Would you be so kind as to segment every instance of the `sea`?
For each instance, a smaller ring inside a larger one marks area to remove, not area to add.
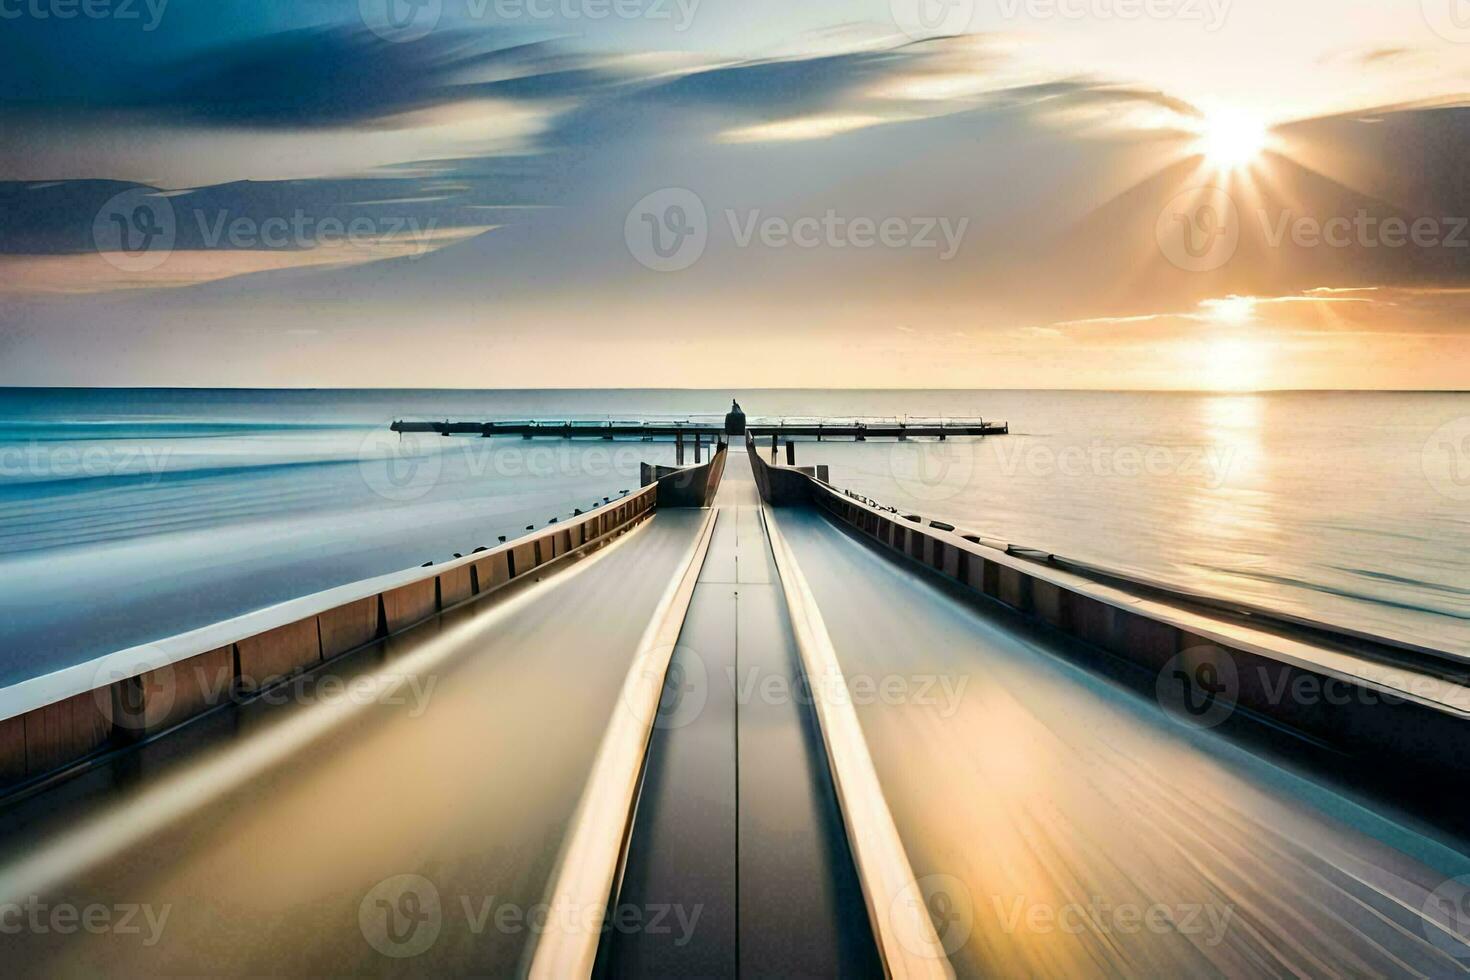
[[[673,442],[451,437],[390,432],[394,419],[718,420],[736,398],[751,420],[984,419],[1009,423],[1009,435],[943,440],[798,440],[793,448],[798,465],[826,464],[832,483],[905,511],[949,521],[967,531],[1206,594],[1470,657],[1470,394],[1375,392],[1198,393],[1007,390],[269,390],[0,388],[0,686],[326,588],[495,545],[638,487],[640,462],[673,463]]]

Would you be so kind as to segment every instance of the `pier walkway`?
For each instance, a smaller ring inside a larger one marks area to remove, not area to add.
[[[17,975],[275,974],[716,976],[1457,975],[1470,972],[1470,848],[1463,826],[1382,790],[1384,765],[1345,736],[1400,753],[1417,732],[1449,733],[1421,750],[1441,782],[1419,788],[1451,812],[1463,685],[1449,663],[1394,702],[1268,704],[1277,679],[1325,675],[1318,635],[1215,620],[1214,613],[1108,584],[841,493],[804,472],[737,450],[532,537],[363,590],[176,664],[199,664],[232,649],[236,675],[263,651],[282,657],[306,628],[308,653],[277,683],[135,743],[98,751],[0,801],[0,962]],[[1218,727],[1180,714],[1153,684],[1239,662],[1239,690],[1186,704],[1234,715]],[[1419,676],[1421,650],[1390,665],[1331,662],[1333,678],[1382,695]],[[356,647],[330,641],[352,608],[373,609],[384,634]],[[94,703],[75,693],[25,715],[25,746],[44,745],[53,706]],[[77,928],[82,916],[127,917],[128,928]],[[679,506],[720,479],[709,507]],[[1269,746],[1244,737],[1250,725],[1273,733]],[[644,663],[656,665],[654,687],[639,688]]]
[[[640,908],[668,905],[702,908],[705,920],[696,943],[681,943],[677,933],[608,932],[602,951],[604,966],[618,976],[882,976],[882,966],[875,948],[815,717],[803,697],[803,674],[748,458],[732,452],[716,500],[717,524],[675,652],[650,746],[617,904]]]

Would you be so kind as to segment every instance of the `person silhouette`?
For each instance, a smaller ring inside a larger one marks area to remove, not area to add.
[[[746,417],[736,399],[732,398],[732,407],[725,420],[725,435],[744,435],[746,426]]]

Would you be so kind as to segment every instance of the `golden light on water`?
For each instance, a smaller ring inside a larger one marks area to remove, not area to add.
[[[1197,371],[1207,389],[1219,391],[1251,391],[1263,387],[1270,361],[1270,352],[1265,344],[1253,337],[1229,334],[1205,340],[1198,352]]]

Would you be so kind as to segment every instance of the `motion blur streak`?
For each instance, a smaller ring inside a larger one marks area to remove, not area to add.
[[[1059,658],[997,615],[964,604],[845,535],[812,512],[784,511],[781,526],[820,606],[847,676],[969,678],[957,707],[916,697],[854,699],[911,863],[958,973],[971,976],[1448,974],[1466,971],[1470,948],[1434,924],[1430,893],[1447,878],[1470,870],[1466,858],[1395,819],[1233,747],[1222,737],[1175,724],[1156,706]]]
[[[59,789],[11,807],[0,816],[0,896],[81,905],[118,902],[173,906],[162,941],[150,948],[117,936],[47,932],[0,936],[0,956],[18,972],[164,974],[380,972],[390,961],[366,939],[358,916],[373,889],[394,876],[420,875],[438,895],[437,938],[406,963],[423,970],[501,974],[515,971],[528,941],[525,913],[543,900],[552,866],[637,642],[697,528],[677,514],[660,515],[617,544],[504,602],[464,605],[327,668],[355,692],[363,682],[374,697],[343,703],[314,694],[220,713]],[[394,674],[433,692],[426,709],[409,698],[392,698]],[[519,929],[502,928],[498,915],[505,905],[520,910]]]

